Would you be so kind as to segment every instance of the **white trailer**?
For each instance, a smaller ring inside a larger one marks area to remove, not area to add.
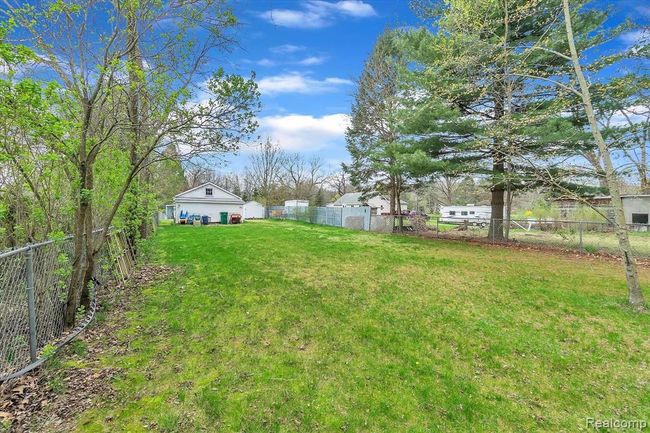
[[[489,224],[491,217],[491,206],[478,206],[471,204],[461,206],[442,206],[440,210],[440,222],[449,223],[469,223],[478,225]]]

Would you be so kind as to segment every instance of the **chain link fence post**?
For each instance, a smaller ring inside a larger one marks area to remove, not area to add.
[[[581,220],[579,223],[579,245],[578,247],[581,252],[584,252],[583,235],[583,223]]]
[[[36,322],[36,314],[34,288],[34,259],[33,261],[34,253],[33,249],[30,245],[26,252],[25,270],[26,272],[26,288],[28,312],[29,338],[30,359],[33,363],[37,358],[37,345]]]

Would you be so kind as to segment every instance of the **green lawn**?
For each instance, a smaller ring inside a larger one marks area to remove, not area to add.
[[[164,226],[149,244],[153,263],[177,266],[179,271],[167,281],[143,289],[142,298],[123,325],[120,338],[131,341],[127,352],[108,350],[102,363],[122,369],[123,376],[114,383],[120,399],[100,402],[99,408],[83,413],[77,421],[78,431],[251,432],[463,432],[586,431],[585,417],[650,420],[650,314],[636,314],[627,309],[623,272],[616,264],[493,247],[361,232],[285,221],[265,221],[225,227]],[[648,269],[642,271],[646,289],[650,280]]]
[[[541,230],[534,228],[529,231],[519,228],[511,228],[509,238],[514,241],[532,244],[539,244],[568,249],[579,249],[579,233],[576,226],[573,230],[564,229],[554,230]],[[601,232],[585,230],[583,234],[583,247],[590,252],[605,252],[618,254],[618,240],[614,232]],[[443,236],[462,238],[473,238],[486,240],[490,237],[489,227],[468,226],[466,230],[457,230],[462,225],[441,224],[439,228]],[[650,257],[650,232],[642,232],[630,231],[630,242],[633,250],[639,257]],[[435,228],[435,221],[429,224],[431,228]]]

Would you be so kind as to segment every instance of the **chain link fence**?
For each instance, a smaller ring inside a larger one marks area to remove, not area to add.
[[[561,220],[513,219],[509,220],[499,219],[482,219],[471,220],[460,218],[440,217],[433,217],[429,220],[428,227],[437,237],[455,239],[472,239],[493,242],[531,244],[595,253],[600,252],[618,254],[618,241],[614,225],[606,222]],[[640,257],[650,257],[650,224],[629,224],[628,228],[632,250]]]
[[[269,218],[274,219],[284,219],[307,222],[314,224],[326,225],[361,230],[371,230],[371,219],[377,217],[371,214],[371,208],[366,206],[358,207],[313,207],[291,206],[272,206],[269,211]]]
[[[125,281],[134,265],[134,259],[131,247],[125,234],[120,231],[113,231],[109,235],[96,260],[93,279],[95,283],[91,289],[91,308],[87,311],[79,310],[78,326],[72,330],[65,330],[65,308],[72,270],[73,241],[71,237],[29,245],[0,254],[0,380],[5,380],[19,375],[40,364],[50,347],[55,350],[70,340],[83,329],[92,318],[95,312],[97,283],[102,284],[109,280]],[[93,234],[98,240],[102,233],[98,231]]]
[[[420,213],[411,213],[402,217],[404,230],[408,232],[418,232],[439,238],[482,241],[496,243],[527,244],[574,250],[583,252],[619,254],[618,239],[613,225],[606,222],[536,219],[470,219],[459,217],[427,217]],[[368,207],[296,207],[274,206],[269,209],[269,218],[293,220],[331,226],[388,233],[399,231],[397,226],[399,217],[395,216],[373,214],[372,209]],[[640,257],[650,257],[650,224],[629,224],[630,240],[633,252]]]

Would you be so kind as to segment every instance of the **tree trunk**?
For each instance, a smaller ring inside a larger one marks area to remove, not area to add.
[[[505,167],[502,155],[501,156],[497,151],[494,152],[493,175],[498,178],[492,188],[491,195],[491,213],[490,236],[492,240],[501,241],[504,239],[504,227],[503,223],[504,217],[504,188],[502,180],[505,172]]]
[[[389,209],[392,225],[391,231],[394,230],[395,224],[394,225],[395,220],[396,210],[396,199],[395,197],[396,193],[395,182],[394,176],[391,175],[390,178],[389,201],[389,205],[390,209]]]
[[[144,138],[142,120],[145,109],[145,98],[143,94],[143,81],[140,75],[145,70],[139,44],[139,32],[134,10],[127,10],[127,35],[128,59],[131,66],[129,70],[128,112],[132,141],[130,151],[131,163],[132,167],[139,163],[140,155],[138,151]],[[129,235],[131,245],[135,247],[137,238],[146,239],[150,233],[150,224],[148,213],[147,187],[150,182],[150,172],[145,168],[141,172],[137,180],[133,182],[132,195],[131,212],[136,218],[138,226],[131,228]]]
[[[73,257],[71,262],[72,266],[72,272],[68,290],[65,312],[65,322],[66,326],[71,327],[75,325],[75,317],[77,309],[81,300],[83,289],[87,282],[86,277],[88,258],[87,252],[86,223],[90,213],[90,204],[88,198],[81,192],[80,197],[79,206],[76,212],[75,221],[74,236],[73,240],[74,244]],[[83,185],[87,184],[84,181]]]
[[[507,185],[506,196],[506,204],[505,202],[506,209],[506,213],[504,231],[504,237],[506,241],[509,240],[509,235],[511,223],[511,215],[513,195],[510,183],[509,181]]]
[[[648,177],[648,171],[646,158],[642,157],[642,162],[639,166],[640,188],[640,192],[643,194],[650,194],[650,180]],[[646,153],[642,151],[642,156]]]
[[[12,248],[16,247],[18,243],[16,236],[16,207],[15,202],[11,201],[8,206],[7,213],[5,218],[6,234],[5,236],[9,247]]]
[[[605,174],[601,164],[600,157],[594,152],[585,152],[584,156],[594,169],[599,185],[603,192],[607,192],[607,182]]]
[[[89,285],[93,275],[95,255],[93,233],[93,218],[92,197],[94,185],[93,166],[93,160],[86,155],[86,138],[84,129],[80,142],[80,157],[81,161],[78,168],[80,181],[79,192],[79,202],[75,217],[74,240],[74,250],[72,262],[72,272],[65,309],[65,326],[70,327],[74,326],[77,308],[81,305],[88,307],[90,302]],[[89,111],[86,111],[86,119],[89,119]]]
[[[608,149],[602,136],[595,117],[588,85],[583,73],[576,48],[574,39],[569,5],[568,0],[563,0],[563,7],[567,37],[574,69],[580,88],[580,94],[594,138],[603,159],[606,179],[615,213],[616,232],[625,270],[628,290],[628,299],[631,306],[641,310],[644,306],[644,300],[638,277],[635,258],[631,246],[620,193],[618,178]]]
[[[401,204],[401,187],[402,189],[401,180],[401,176],[397,175],[396,178],[396,189],[395,198],[397,209],[398,216],[399,220],[399,228],[400,232],[402,232],[404,228]]]

